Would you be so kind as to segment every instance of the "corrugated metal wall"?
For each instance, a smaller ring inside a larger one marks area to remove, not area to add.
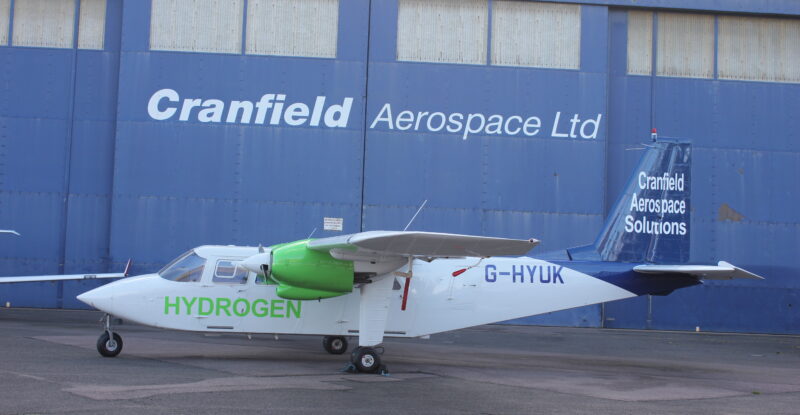
[[[10,0],[0,0],[0,45],[4,46],[8,44],[8,36],[10,20]]]
[[[247,11],[247,38],[246,54],[319,57],[336,58],[337,39],[339,16],[339,0],[307,0],[303,1],[281,0],[249,0]]]
[[[244,0],[217,1],[199,0],[153,0],[150,24],[150,50],[229,53],[239,53],[241,49],[242,16],[244,4]]]
[[[21,231],[23,238],[0,238],[0,275],[111,270],[133,257],[136,272],[151,272],[188,248],[203,244],[269,244],[335,232],[320,230],[323,216],[344,218],[344,232],[403,228],[423,199],[429,202],[411,229],[542,239],[535,253],[591,243],[639,156],[636,148],[654,125],[664,135],[692,139],[695,153],[692,223],[692,259],[699,262],[726,259],[767,276],[767,281],[711,283],[663,297],[638,299],[524,319],[517,322],[619,327],[780,332],[798,332],[800,217],[792,203],[800,192],[800,150],[797,139],[800,90],[793,71],[754,64],[734,69],[744,57],[795,59],[794,52],[735,44],[736,34],[755,24],[762,43],[793,32],[797,19],[738,21],[752,17],[622,10],[601,5],[545,4],[498,1],[241,1],[233,7],[183,0],[71,2],[80,6],[78,38],[62,48],[0,46],[3,96],[0,107],[0,225]],[[0,299],[20,306],[79,307],[73,296],[91,286],[88,282],[0,287]]]
[[[570,5],[515,1],[495,1],[492,5],[492,64],[502,65],[540,67],[547,68],[580,69],[580,44],[581,14],[579,5]]]
[[[78,46],[81,49],[88,49],[103,50],[105,37],[106,0],[80,0],[80,8]]]
[[[109,268],[109,225],[112,187],[118,79],[121,2],[110,0],[100,23],[117,29],[102,32],[104,50],[85,50],[97,44],[97,31],[87,36],[93,44],[80,44],[73,35],[76,21],[74,7],[85,3],[69,0],[34,12],[25,8],[44,5],[36,2],[15,1],[13,44],[26,43],[37,47],[7,46],[0,48],[0,97],[0,223],[22,232],[22,237],[0,239],[0,272],[4,275],[44,274],[103,271]],[[58,307],[81,307],[74,296],[94,283],[43,283],[0,287],[0,298],[19,306]],[[34,33],[30,28],[56,24],[59,30]],[[59,16],[53,14],[69,6],[73,7]],[[17,32],[17,18],[26,24]],[[16,16],[19,9],[24,17]]]
[[[433,2],[422,0],[398,0],[396,23],[397,27],[397,59],[403,61],[436,62],[482,64],[486,63],[488,19],[488,9],[484,0],[442,0]]]
[[[28,0],[15,2],[14,11],[14,21],[15,25],[11,44],[17,46],[50,47],[59,48],[72,48],[75,6],[74,0]]]
[[[796,45],[800,37],[800,19],[759,18],[732,16],[720,16],[719,21],[719,75],[721,79],[746,80],[799,83],[800,79],[800,46]]]

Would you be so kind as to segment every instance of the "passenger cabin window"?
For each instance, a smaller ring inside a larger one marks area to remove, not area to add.
[[[247,279],[248,271],[239,267],[231,260],[218,260],[216,267],[213,282],[217,283],[240,284],[246,283]]]
[[[158,274],[165,279],[180,282],[199,282],[202,276],[206,260],[197,255],[194,251],[189,251],[163,268]]]

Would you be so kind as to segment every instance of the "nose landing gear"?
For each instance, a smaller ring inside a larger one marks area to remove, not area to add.
[[[116,357],[122,350],[123,344],[121,336],[111,330],[110,315],[106,314],[102,320],[103,322],[105,331],[99,337],[96,344],[98,352],[104,357]]]

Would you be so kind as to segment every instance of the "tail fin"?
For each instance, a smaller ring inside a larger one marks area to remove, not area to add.
[[[569,249],[568,254],[571,259],[599,259],[605,261],[624,262],[683,263],[689,261],[690,249],[690,239],[691,147],[690,143],[661,141],[647,145],[647,149],[621,195],[610,212],[602,230],[593,245]]]

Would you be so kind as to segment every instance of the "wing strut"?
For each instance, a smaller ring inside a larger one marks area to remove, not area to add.
[[[410,281],[413,275],[413,257],[408,255],[408,265],[407,272],[395,271],[394,275],[405,278],[404,290],[403,295],[401,307],[401,311],[405,311],[407,303],[409,289],[410,285]]]

